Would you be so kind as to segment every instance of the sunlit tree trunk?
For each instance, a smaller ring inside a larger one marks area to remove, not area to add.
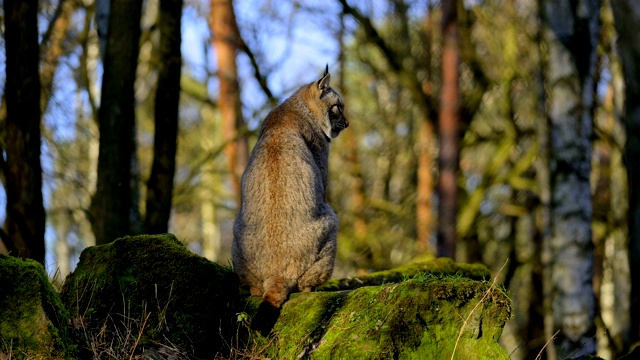
[[[595,353],[594,296],[592,282],[594,259],[591,224],[592,214],[592,200],[590,184],[593,107],[595,88],[594,82],[599,34],[599,14],[600,4],[598,0],[582,0],[577,2],[550,0],[542,2],[545,27],[543,34],[548,50],[548,69],[545,80],[548,91],[548,114],[550,121],[551,221],[550,253],[551,279],[551,299],[553,311],[553,330],[559,331],[553,345],[560,358],[573,357]]]
[[[457,0],[442,0],[442,79],[440,112],[438,125],[440,145],[439,167],[440,171],[438,187],[439,192],[438,233],[438,246],[437,250],[438,256],[443,256],[455,258],[456,247],[457,189],[457,181],[459,150],[459,118],[460,114],[459,73],[459,49],[457,15]]]
[[[6,162],[4,172],[6,183],[6,215],[2,240],[13,255],[33,259],[44,264],[45,256],[45,216],[42,192],[42,170],[40,158],[41,133],[40,126],[41,115],[40,104],[41,87],[38,69],[39,55],[37,17],[38,6],[36,0],[4,0],[4,15],[6,58],[6,145]]]
[[[435,136],[432,122],[425,119],[420,124],[418,145],[417,182],[416,213],[416,233],[418,241],[417,246],[419,252],[422,253],[436,254],[430,241],[432,234],[432,221],[433,215],[431,198],[433,194],[434,181],[433,172],[433,160],[434,154],[431,143],[435,140]]]
[[[183,0],[160,0],[158,22],[160,37],[158,83],[156,92],[154,112],[155,117],[154,152],[151,173],[147,183],[147,192],[145,222],[144,228],[146,233],[164,233],[168,231],[168,223],[170,219],[176,159],[178,127],[178,114],[180,90],[181,60],[181,19]]]
[[[104,57],[104,67],[100,107],[98,115],[99,122],[100,144],[98,159],[97,180],[96,191],[92,199],[90,210],[92,227],[98,244],[107,243],[130,232],[131,216],[132,202],[131,181],[132,177],[131,170],[133,152],[133,129],[135,125],[134,102],[134,84],[139,50],[140,24],[142,2],[123,0],[113,0],[110,4],[109,26]]]
[[[637,36],[640,30],[640,2],[633,0],[612,0],[616,30],[618,35],[617,50],[621,60],[624,74],[625,86],[624,114],[627,138],[624,154],[624,159],[628,173],[629,209],[628,220],[629,242],[629,260],[631,279],[630,328],[627,345],[640,340],[640,45]]]
[[[433,220],[432,200],[434,185],[433,163],[434,153],[432,144],[436,138],[434,132],[434,125],[432,119],[429,119],[429,115],[426,111],[424,117],[421,121],[417,143],[417,150],[418,154],[417,167],[416,224],[417,247],[419,252],[424,253],[429,253],[433,255],[437,252],[432,247],[431,241]],[[426,64],[426,68],[431,68],[431,49],[433,38],[433,30],[434,24],[433,7],[430,0],[427,7],[427,13],[425,17],[424,28],[425,35],[424,56],[423,60]],[[423,88],[429,88],[431,80],[431,73],[429,70]]]
[[[217,54],[219,86],[220,87],[218,105],[222,116],[223,130],[227,144],[225,150],[234,193],[237,205],[240,205],[240,180],[248,160],[248,145],[244,131],[245,126],[242,114],[241,102],[236,60],[236,51],[241,47],[241,40],[236,22],[232,0],[211,0],[211,26],[213,41]]]

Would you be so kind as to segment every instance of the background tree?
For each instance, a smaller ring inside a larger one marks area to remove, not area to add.
[[[181,55],[180,47],[181,43],[181,23],[183,0],[159,0],[158,26],[160,34],[159,47],[159,65],[157,85],[154,106],[154,115],[155,121],[153,163],[147,185],[146,211],[144,228],[146,233],[164,233],[168,231],[173,191],[173,185],[176,163],[179,99],[180,95]]]
[[[99,122],[100,144],[98,162],[96,191],[92,199],[90,211],[92,228],[98,244],[108,243],[119,237],[130,233],[132,200],[131,187],[132,130],[135,123],[134,104],[135,100],[133,89],[139,50],[140,28],[140,19],[143,3],[123,0],[113,0],[110,5],[109,23],[105,53],[100,108],[98,115]]]
[[[442,75],[441,98],[438,126],[440,151],[439,158],[439,169],[438,192],[439,196],[438,229],[438,256],[445,256],[455,259],[457,235],[456,224],[458,202],[457,189],[459,151],[459,119],[460,113],[459,96],[459,56],[458,23],[457,14],[458,0],[444,0],[442,4]]]
[[[245,130],[240,95],[240,89],[236,59],[236,52],[241,47],[242,41],[237,27],[232,0],[210,0],[212,40],[216,50],[218,68],[217,72],[219,83],[219,106],[224,126],[224,132],[226,141],[225,154],[227,158],[234,193],[236,197],[236,204],[240,205],[240,179],[248,161],[249,152],[247,140],[244,134]]]
[[[544,39],[549,52],[546,80],[549,89],[547,114],[550,122],[551,214],[551,279],[544,279],[551,282],[551,297],[553,313],[553,329],[559,331],[554,346],[560,358],[596,353],[594,320],[595,304],[593,293],[592,275],[594,260],[591,225],[593,208],[590,184],[592,133],[597,52],[599,33],[600,2],[596,0],[573,3],[566,1],[543,1],[543,15],[545,23]]]
[[[6,56],[6,143],[2,144],[3,150],[6,154],[6,163],[4,158],[0,162],[3,171],[6,194],[6,215],[2,239],[7,247],[14,255],[33,259],[44,264],[45,258],[45,215],[42,196],[42,170],[40,156],[41,135],[40,124],[41,115],[40,104],[39,52],[37,18],[37,0],[22,1],[4,0],[4,9]]]
[[[624,99],[624,112],[623,116],[627,135],[624,158],[628,174],[628,196],[629,262],[631,279],[630,322],[630,330],[628,336],[628,345],[640,340],[640,134],[640,81],[640,47],[634,35],[640,28],[640,4],[634,1],[622,0],[612,0],[612,5],[616,29],[618,34],[617,48],[622,64],[625,82]]]

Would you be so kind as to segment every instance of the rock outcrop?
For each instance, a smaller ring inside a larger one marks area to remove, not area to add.
[[[261,300],[239,292],[237,278],[231,268],[218,265],[190,252],[171,234],[124,237],[109,244],[85,249],[74,272],[66,278],[60,298],[51,288],[40,265],[32,262],[4,257],[0,258],[0,304],[2,344],[12,341],[23,354],[33,350],[50,354],[49,358],[140,358],[205,359],[223,358],[318,359],[385,359],[389,358],[412,359],[459,359],[509,359],[497,342],[505,322],[511,316],[509,299],[501,289],[489,282],[489,273],[485,266],[457,264],[448,259],[439,259],[411,264],[396,269],[328,282],[316,292],[293,294],[283,307],[269,334],[265,336],[249,328]],[[21,322],[33,323],[34,329],[19,334],[8,328]],[[45,337],[30,336],[41,330]],[[24,270],[13,270],[18,264]]]

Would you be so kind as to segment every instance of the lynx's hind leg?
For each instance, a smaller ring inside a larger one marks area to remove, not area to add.
[[[333,271],[336,254],[336,242],[330,240],[326,242],[318,255],[316,260],[299,279],[298,284],[298,289],[302,292],[314,291],[316,287],[325,283],[331,276]]]

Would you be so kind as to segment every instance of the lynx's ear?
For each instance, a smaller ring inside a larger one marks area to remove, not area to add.
[[[327,63],[325,70],[325,72],[323,76],[318,82],[318,88],[321,92],[321,93],[330,87],[330,76],[328,68],[328,64]]]

